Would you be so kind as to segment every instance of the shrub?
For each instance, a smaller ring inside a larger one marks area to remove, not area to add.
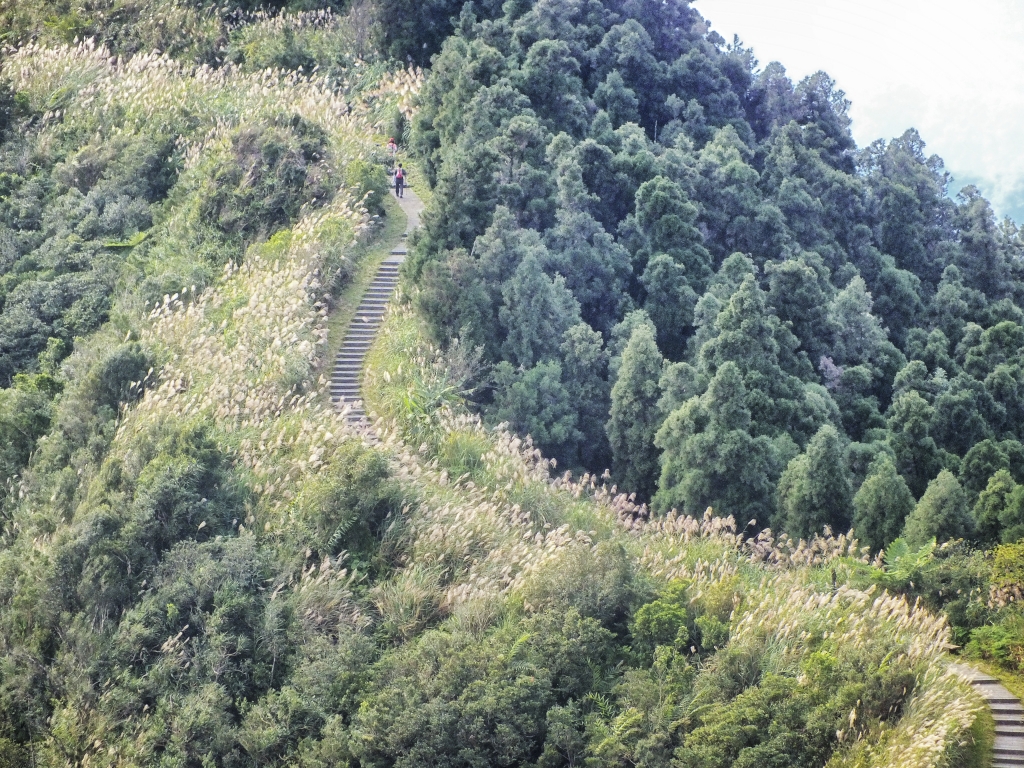
[[[254,242],[292,224],[305,204],[321,205],[330,199],[330,174],[327,163],[327,139],[323,129],[297,116],[265,124],[241,126],[232,130],[227,137],[228,146],[207,171],[207,182],[201,191],[200,216],[214,221],[222,232],[242,243]]]
[[[147,379],[153,366],[152,360],[139,343],[128,343],[115,348],[104,356],[88,373],[83,384],[83,394],[97,409],[106,407],[116,413],[119,407],[135,402],[144,392]]]
[[[337,451],[326,466],[304,486],[294,505],[295,514],[308,533],[306,541],[297,542],[301,548],[311,547],[318,559],[325,555],[335,556],[342,550],[347,550],[359,565],[364,566],[391,517],[399,513],[403,500],[399,486],[393,481],[386,456],[381,452],[367,448],[354,441],[349,441]]]
[[[630,630],[633,640],[633,647],[647,658],[652,656],[657,646],[666,646],[685,652],[690,644],[690,633],[688,627],[692,622],[685,606],[688,602],[685,582],[675,581],[669,584],[657,600],[646,604],[637,609],[630,624]]]
[[[345,183],[354,193],[357,199],[363,200],[367,211],[372,215],[384,215],[383,201],[388,193],[389,187],[387,176],[383,168],[376,164],[360,159],[356,159],[349,162],[345,171]]]

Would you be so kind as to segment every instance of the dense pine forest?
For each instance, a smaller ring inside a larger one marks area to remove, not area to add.
[[[959,189],[916,131],[856,147],[843,93],[823,71],[794,84],[782,67],[720,37],[686,0],[365,0],[267,5],[196,0],[0,1],[0,766],[257,766],[629,768],[985,766],[993,728],[977,695],[948,668],[952,650],[1024,690],[1024,382],[1024,238],[972,187]],[[363,391],[373,430],[358,429],[329,399],[330,361],[372,273],[400,236],[405,218],[389,192],[389,136],[426,208],[402,270],[402,288],[368,358]]]

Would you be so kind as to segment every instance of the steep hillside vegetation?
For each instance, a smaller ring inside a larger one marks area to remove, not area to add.
[[[920,553],[920,569],[897,584],[948,614],[962,643],[978,632],[971,651],[1020,672],[1024,637],[1013,597],[1021,591],[1015,544],[1024,533],[1021,373],[1024,348],[1024,265],[1018,228],[1009,219],[997,224],[988,203],[970,186],[950,198],[952,180],[915,131],[858,149],[849,133],[848,101],[824,72],[793,85],[778,62],[762,67],[738,41],[726,44],[687,3],[539,3],[503,5],[502,14],[477,18],[469,5],[430,71],[412,137],[435,193],[406,276],[414,302],[438,344],[479,351],[472,397],[485,420],[527,435],[562,468],[599,473],[610,466],[613,479],[656,511],[701,515],[706,508],[798,537],[851,528],[875,553],[892,544]],[[961,541],[936,550],[930,542]]]
[[[1016,540],[1016,511],[970,514],[994,473],[1004,469],[1013,488],[1024,478],[1019,386],[1024,339],[1020,239],[1011,221],[997,226],[987,202],[971,187],[948,199],[949,177],[915,132],[859,150],[850,136],[846,99],[823,72],[793,85],[777,63],[759,70],[748,49],[721,41],[686,3],[507,3],[502,18],[477,22],[468,8],[431,69],[413,137],[436,190],[408,277],[438,342],[479,346],[492,373],[479,397],[485,417],[529,434],[564,467],[612,471],[615,478],[660,510],[699,514],[707,506],[800,536],[853,526],[876,550],[904,532],[915,544],[962,535],[989,542]],[[949,497],[958,498],[949,514],[937,514],[923,499]],[[896,503],[880,509],[869,489],[882,488]]]
[[[843,98],[823,74],[792,88],[776,65],[760,70],[740,45],[726,46],[684,2],[408,3],[398,0],[282,12],[248,8],[245,3],[0,4],[6,43],[0,79],[0,766],[754,766],[980,766],[981,701],[947,669],[954,641],[1011,666],[1019,661],[1017,544],[987,554],[964,543],[935,548],[933,535],[1015,540],[1018,455],[1011,404],[1016,363],[1016,232],[993,227],[985,202],[971,192],[950,203],[940,165],[913,134],[858,154],[848,136]],[[429,210],[407,266],[407,289],[370,356],[365,395],[378,420],[376,440],[354,430],[325,397],[331,310],[343,316],[399,211],[386,196],[386,137],[398,137]]]

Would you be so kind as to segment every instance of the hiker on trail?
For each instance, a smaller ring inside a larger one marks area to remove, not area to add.
[[[395,139],[392,137],[390,137],[386,147],[389,155],[392,159],[396,156],[398,149]]]
[[[405,175],[403,165],[400,163],[396,169],[394,178],[395,180],[395,189],[396,197],[400,198],[404,197],[404,193]]]

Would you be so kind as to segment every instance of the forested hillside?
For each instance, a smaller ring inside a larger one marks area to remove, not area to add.
[[[823,72],[794,85],[778,63],[762,68],[738,42],[727,46],[687,4],[541,2],[505,5],[502,18],[478,22],[468,8],[431,70],[413,136],[435,190],[427,225],[408,278],[421,289],[415,299],[440,340],[479,346],[493,373],[480,399],[487,418],[528,434],[561,465],[599,471],[610,465],[616,480],[661,511],[702,512],[707,506],[799,536],[851,527],[876,550],[905,531],[913,542],[969,536],[993,542],[1017,539],[1017,507],[973,509],[996,471],[1011,490],[1024,476],[1024,446],[1020,443],[1024,271],[1017,228],[1009,221],[997,226],[988,203],[971,187],[948,198],[950,179],[915,131],[858,150],[850,135],[845,96]]]
[[[979,698],[947,668],[953,646],[1018,673],[1024,665],[1021,552],[1024,529],[1024,446],[1018,438],[1024,293],[1018,234],[971,188],[950,199],[949,178],[915,132],[859,150],[850,137],[845,98],[823,72],[793,86],[778,63],[762,66],[737,42],[728,46],[684,0],[372,1],[271,6],[177,0],[74,3],[0,0],[0,635],[0,766],[565,766],[669,768],[982,766],[989,737]],[[426,211],[404,267],[404,291],[371,352],[363,390],[375,429],[360,430],[329,402],[326,377],[340,328],[404,223],[387,190],[387,137],[395,137]]]

